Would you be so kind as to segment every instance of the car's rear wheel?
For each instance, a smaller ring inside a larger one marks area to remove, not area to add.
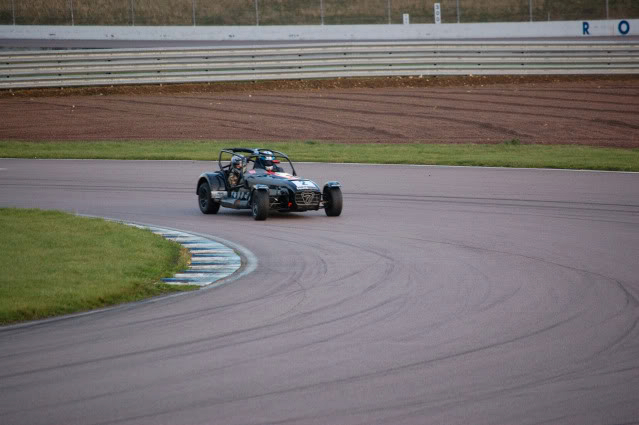
[[[266,220],[268,216],[269,206],[269,194],[265,191],[256,191],[253,196],[252,207],[252,214],[254,219],[260,221]]]
[[[219,211],[220,205],[219,203],[214,201],[211,197],[211,192],[209,184],[206,181],[199,186],[198,191],[198,204],[200,209],[202,213],[207,214],[215,214]]]
[[[342,205],[343,205],[341,189],[338,187],[328,187],[324,189],[325,210],[326,216],[339,216],[342,211]]]

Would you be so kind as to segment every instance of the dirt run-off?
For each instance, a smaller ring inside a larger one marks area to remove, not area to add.
[[[364,143],[499,143],[517,138],[522,143],[551,144],[577,144],[597,146],[639,148],[639,76],[547,77],[446,77],[351,79],[154,86],[127,86],[11,91],[0,92],[0,139],[44,141],[66,140],[205,139],[236,140],[309,140]]]

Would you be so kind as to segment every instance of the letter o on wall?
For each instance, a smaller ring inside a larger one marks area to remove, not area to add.
[[[618,29],[619,33],[623,35],[627,35],[628,34],[630,30],[630,26],[628,22],[625,20],[621,20],[618,25]]]

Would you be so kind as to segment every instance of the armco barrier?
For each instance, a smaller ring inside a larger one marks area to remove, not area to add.
[[[334,40],[359,41],[390,40],[416,40],[431,41],[451,39],[497,39],[579,37],[621,36],[626,37],[639,35],[639,19],[608,20],[548,21],[522,22],[415,24],[403,25],[399,24],[347,25],[227,26],[92,26],[77,25],[73,26],[0,25],[0,39],[84,40],[188,40],[211,41],[315,41],[320,42]]]
[[[387,76],[547,74],[639,74],[639,42],[612,42],[451,42],[445,43],[401,42],[318,44],[217,48],[75,50],[30,52],[4,52],[0,54],[0,89],[22,88],[202,82]]]

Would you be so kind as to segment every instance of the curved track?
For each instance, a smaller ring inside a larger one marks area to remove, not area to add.
[[[4,424],[177,424],[219,423],[228,424],[297,423],[309,424],[440,423],[445,424],[636,423],[639,419],[639,174],[464,168],[299,164],[299,173],[321,182],[334,178],[344,182],[345,210],[340,218],[327,218],[323,212],[272,216],[264,223],[255,223],[247,212],[224,211],[215,217],[199,214],[193,187],[196,176],[213,164],[198,162],[157,162],[0,160],[0,206],[55,208],[216,235],[248,247],[260,259],[256,272],[225,287],[63,320],[0,330],[0,422]]]

